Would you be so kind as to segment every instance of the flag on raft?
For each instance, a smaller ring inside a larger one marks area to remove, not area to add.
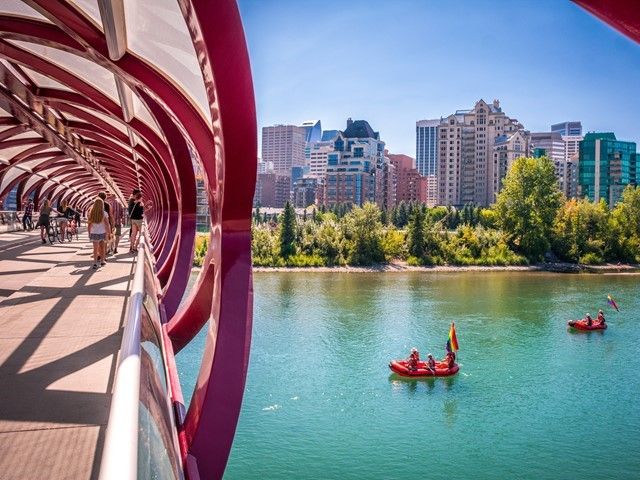
[[[608,295],[608,304],[614,308],[615,308],[615,310],[619,312],[619,309],[616,303],[611,296],[612,295]]]
[[[459,350],[459,348],[454,323],[452,322],[449,333],[449,335],[446,346],[447,351],[450,352]]]

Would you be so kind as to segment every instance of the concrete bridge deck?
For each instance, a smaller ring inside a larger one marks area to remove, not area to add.
[[[43,245],[37,232],[16,232],[0,235],[0,480],[81,479],[97,478],[109,410],[123,323],[132,279],[135,256],[123,252],[111,258],[107,265],[96,271],[91,268],[91,246],[85,233],[80,235],[80,240],[67,244]]]

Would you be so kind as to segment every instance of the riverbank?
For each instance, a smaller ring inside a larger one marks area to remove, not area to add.
[[[566,263],[546,263],[524,266],[483,266],[479,265],[463,266],[451,265],[429,266],[411,266],[404,262],[394,262],[394,263],[369,266],[301,267],[254,267],[253,272],[329,272],[352,273],[397,272],[415,271],[420,272],[473,272],[512,271],[516,272],[529,271],[540,271],[560,273],[640,273],[640,264],[620,264],[586,265]]]

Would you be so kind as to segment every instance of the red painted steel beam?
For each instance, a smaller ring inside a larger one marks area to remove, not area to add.
[[[248,362],[252,319],[252,286],[250,240],[250,219],[256,168],[257,136],[254,98],[248,54],[237,4],[234,0],[209,1],[205,0],[181,0],[181,6],[202,66],[213,118],[218,119],[212,132],[217,139],[216,160],[221,163],[223,172],[204,169],[207,187],[219,190],[210,203],[212,222],[211,244],[196,291],[184,312],[168,328],[178,350],[199,328],[202,314],[197,312],[200,302],[207,303],[202,296],[212,291],[211,319],[203,361],[185,424],[185,435],[189,450],[189,463],[195,459],[201,478],[222,478],[233,439],[241,405]]]
[[[640,43],[640,4],[635,0],[572,0],[577,4],[612,27],[633,40]]]

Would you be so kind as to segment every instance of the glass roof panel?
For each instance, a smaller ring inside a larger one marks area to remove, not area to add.
[[[4,149],[0,149],[0,161],[6,164],[12,158],[16,155],[34,146],[36,144],[32,144],[28,145],[22,145]]]
[[[118,129],[123,133],[127,134],[127,129],[124,123],[109,116],[97,110],[92,109],[84,107],[85,106],[76,105],[76,108],[83,110],[95,116]],[[69,113],[63,111],[62,113],[66,118],[75,119],[86,122],[86,119],[81,119]]]
[[[98,4],[98,0],[70,0],[78,7],[98,25],[102,30],[102,22]]]
[[[108,70],[91,61],[85,59],[77,55],[61,50],[38,44],[15,40],[9,40],[14,44],[46,59],[72,73],[79,79],[90,84],[119,104],[119,100],[114,79],[112,73]]]
[[[138,0],[125,2],[125,16],[128,46],[130,50],[144,58],[160,69],[176,83],[192,100],[206,119],[211,123],[210,111],[203,79],[195,50],[183,16],[176,0]]]
[[[46,88],[50,88],[62,90],[67,91],[72,91],[72,89],[63,84],[40,73],[27,67],[23,66],[22,68],[36,85],[37,87]]]
[[[47,18],[34,9],[25,4],[22,0],[3,0],[0,3],[0,12],[14,14],[32,18],[51,23]]]
[[[2,178],[2,182],[0,184],[0,192],[9,186],[11,182],[13,182],[20,175],[26,173],[21,169],[13,167],[7,170]]]
[[[39,134],[32,130],[30,130],[10,137],[11,140],[23,139],[28,138],[42,138]]]
[[[149,126],[159,135],[164,138],[162,133],[154,118],[146,106],[135,93],[132,96],[135,116]]]
[[[35,183],[41,179],[41,178],[38,174],[34,174],[29,178],[25,184],[24,189],[25,192],[29,190]]]
[[[18,165],[20,168],[26,171],[32,172],[35,167],[44,162],[48,161],[51,157],[47,158],[44,158],[26,161],[24,162],[20,162]]]

